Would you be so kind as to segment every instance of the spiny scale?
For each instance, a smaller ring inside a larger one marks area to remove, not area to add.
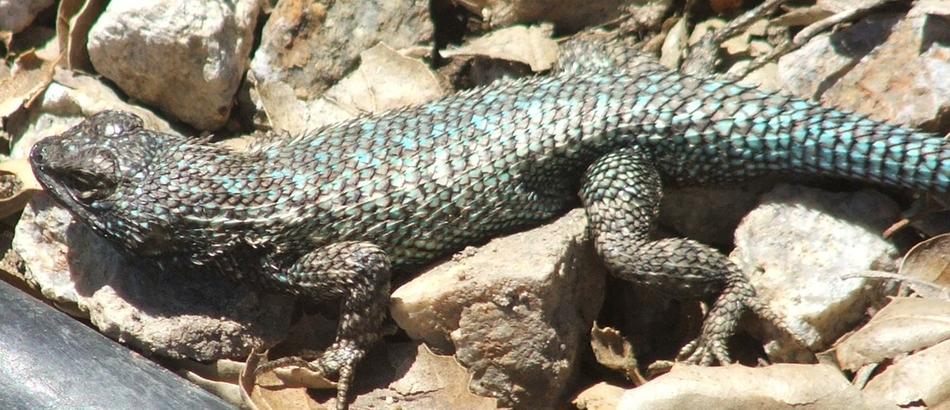
[[[284,141],[275,141],[245,153],[146,130],[133,114],[101,112],[63,134],[40,141],[30,153],[36,175],[47,191],[97,232],[131,253],[154,259],[163,266],[182,265],[314,298],[342,300],[338,341],[308,367],[341,377],[338,397],[344,408],[354,366],[377,338],[386,309],[391,266],[408,268],[509,231],[539,224],[580,203],[586,208],[597,249],[611,273],[685,299],[721,293],[696,341],[688,344],[683,356],[694,362],[729,361],[725,346],[745,306],[781,326],[780,320],[760,301],[740,270],[715,250],[695,242],[674,237],[652,242],[648,237],[662,193],[660,180],[694,184],[734,179],[772,171],[829,175],[935,192],[950,191],[950,147],[944,139],[774,93],[682,75],[662,67],[649,58],[601,44],[579,43],[555,75],[497,83],[419,106],[358,118]],[[264,369],[300,361],[289,359],[264,365]]]

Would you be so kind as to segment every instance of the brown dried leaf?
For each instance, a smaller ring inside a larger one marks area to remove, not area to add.
[[[921,281],[934,284],[938,288],[943,290],[941,291],[922,285],[913,281],[905,282],[908,286],[921,296],[928,297],[941,297],[945,299],[950,291],[950,233],[933,237],[914,246],[904,258],[899,271],[901,275],[917,279]]]
[[[210,392],[231,404],[239,407],[243,402],[240,385],[234,383],[216,380],[205,377],[197,373],[183,370],[176,371],[176,373],[202,388],[206,391]]]
[[[639,373],[638,364],[633,347],[617,330],[609,327],[600,328],[595,321],[592,327],[591,332],[591,346],[596,358],[597,362],[606,367],[620,372],[637,385],[642,384],[646,382],[646,378]]]
[[[291,387],[301,387],[317,389],[337,389],[337,383],[328,379],[322,375],[305,368],[297,367],[288,367],[284,368],[275,369],[273,373],[282,384]]]
[[[62,0],[59,5],[57,12],[57,36],[60,49],[64,51],[63,66],[69,69],[83,70],[93,72],[86,45],[89,30],[103,10],[107,2],[106,0]]]
[[[896,298],[875,315],[867,325],[847,337],[834,348],[837,359],[842,368],[853,371],[866,364],[879,362],[899,355],[929,347],[946,340],[950,339],[950,301],[934,299],[908,298]]]
[[[782,408],[809,409],[877,409],[881,408],[896,409],[894,405],[870,395],[864,394],[854,386],[833,366],[823,365],[776,364],[771,366],[754,368],[737,365],[714,367],[688,366],[676,365],[669,373],[659,377],[642,386],[625,392],[617,408],[626,410],[647,409],[759,408],[774,409]]]
[[[204,363],[186,359],[176,360],[169,359],[169,362],[173,364],[175,368],[188,373],[192,373],[200,377],[211,380],[228,382],[234,384],[239,383],[242,374],[246,366],[245,362],[233,361],[235,360],[222,359],[209,363]]]
[[[28,106],[31,101],[43,92],[52,80],[56,62],[44,60],[38,57],[34,51],[29,51],[22,54],[15,60],[12,76],[0,79],[0,120],[5,119],[22,107]]]
[[[950,365],[950,339],[904,358],[877,375],[865,386],[864,391],[889,400],[899,405],[903,408],[919,408],[921,403],[930,408],[935,408],[941,403],[950,404]]]
[[[434,355],[424,344],[409,343],[384,345],[361,365],[351,389],[350,408],[393,408],[416,409],[439,408],[490,409],[498,408],[497,399],[478,396],[469,391],[470,374],[451,356]],[[321,404],[330,407],[336,404],[335,397],[323,401],[317,396],[309,394],[306,388],[293,386],[278,379],[271,371],[257,378],[257,386],[252,375],[262,359],[261,355],[252,355],[248,360],[245,372],[242,376],[242,392],[246,406],[262,409],[305,408],[320,408]],[[291,378],[297,377],[305,372],[290,370]],[[306,384],[314,384],[311,380]]]
[[[444,57],[478,55],[494,58],[519,62],[529,65],[534,72],[550,69],[557,60],[558,52],[557,43],[551,37],[553,29],[548,25],[540,26],[515,26],[495,31],[485,36],[476,38],[463,46],[446,50],[441,53]]]
[[[378,112],[400,107],[424,103],[439,97],[444,94],[438,79],[424,63],[417,59],[405,57],[384,43],[380,43],[361,53],[361,63],[356,70],[326,92],[326,97],[348,109],[360,112]]]
[[[241,394],[244,407],[254,410],[258,409],[263,410],[292,408],[297,409],[325,409],[310,397],[305,387],[289,387],[282,385],[272,371],[255,378],[254,373],[261,361],[266,355],[252,352],[248,359],[240,380]]]

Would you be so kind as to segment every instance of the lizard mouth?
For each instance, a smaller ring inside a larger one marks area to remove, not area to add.
[[[51,172],[49,147],[52,143],[51,139],[55,139],[57,137],[49,137],[36,143],[32,148],[29,155],[29,160],[35,177],[43,188],[48,191],[55,191],[58,187],[55,179],[50,174]]]

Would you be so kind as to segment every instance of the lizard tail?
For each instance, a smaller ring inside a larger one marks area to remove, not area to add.
[[[793,172],[810,172],[852,178],[872,182],[933,192],[950,192],[950,140],[934,134],[918,132],[911,129],[869,119],[864,117],[799,101],[790,105],[808,111],[804,121],[789,130],[790,143],[797,149],[789,150],[786,166]],[[791,116],[797,116],[798,112],[786,113]]]

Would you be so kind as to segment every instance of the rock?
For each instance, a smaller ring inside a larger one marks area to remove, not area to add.
[[[870,15],[833,33],[823,33],[815,36],[800,48],[780,58],[778,63],[779,77],[782,89],[802,98],[819,99],[841,74],[855,66],[858,62],[886,40],[891,29],[900,19],[900,13],[879,13]]]
[[[821,98],[822,103],[849,108],[880,120],[935,130],[945,130],[950,124],[950,28],[945,17],[927,14],[920,8],[915,7],[895,26],[885,42],[839,79]],[[895,69],[894,62],[900,62],[901,69]]]
[[[105,110],[119,110],[133,113],[142,118],[146,128],[167,133],[178,134],[166,121],[147,109],[126,103],[120,99],[116,92],[105,85],[99,79],[73,71],[57,70],[53,77],[53,81],[42,94],[30,106],[26,115],[10,118],[6,125],[11,134],[16,137],[10,158],[26,158],[32,145],[39,140],[45,137],[58,134],[77,124],[87,117]]]
[[[784,89],[802,97],[818,99],[824,104],[853,110],[879,120],[936,130],[945,130],[950,122],[950,49],[946,45],[950,40],[950,28],[939,22],[944,18],[927,14],[924,7],[915,7],[905,16],[893,13],[873,14],[846,28],[814,37],[800,49],[781,58],[779,63],[780,77]],[[901,62],[900,69],[895,69],[894,61]]]
[[[447,351],[454,349],[457,358],[472,374],[471,389],[478,394],[495,396],[504,406],[531,407],[551,407],[560,402],[576,370],[580,351],[587,348],[585,342],[592,322],[600,308],[603,296],[604,270],[597,259],[586,231],[586,219],[583,210],[575,210],[553,223],[533,230],[493,240],[486,245],[433,268],[393,292],[391,311],[393,318],[414,339],[423,341],[437,349]]]
[[[0,32],[8,31],[14,33],[19,32],[29,26],[37,15],[42,11],[53,4],[54,0],[0,0]]]
[[[616,409],[625,390],[623,388],[609,384],[605,382],[601,382],[584,390],[573,400],[573,404],[579,409],[587,410]]]
[[[87,314],[92,324],[109,337],[134,346],[141,350],[173,358],[187,358],[204,361],[222,358],[244,358],[252,348],[266,348],[283,339],[289,326],[293,302],[290,296],[258,293],[218,276],[201,276],[139,268],[83,224],[73,223],[70,214],[64,209],[55,205],[46,194],[37,193],[22,215],[13,242],[13,248],[22,258],[26,266],[26,280],[38,287],[45,297],[58,304],[72,305]]]
[[[833,193],[799,186],[783,185],[762,197],[762,204],[746,216],[735,232],[736,247],[730,257],[749,276],[755,288],[777,314],[783,317],[792,330],[809,344],[812,350],[824,349],[863,318],[868,307],[884,301],[884,294],[880,280],[854,277],[868,270],[895,271],[899,254],[895,246],[881,236],[881,232],[899,218],[900,208],[889,198],[875,191],[865,190],[852,193]],[[771,342],[765,349],[774,360],[789,361],[795,352],[784,352],[781,347]],[[780,330],[768,327],[767,333],[782,335]]]
[[[111,2],[89,32],[88,48],[90,60],[98,72],[115,83],[130,96],[152,105],[199,129],[212,130],[221,127],[228,118],[235,93],[240,84],[247,66],[260,2],[252,0],[195,2],[179,0],[149,0],[136,2]]]
[[[264,27],[261,43],[253,57],[248,78],[252,88],[249,92],[257,110],[266,113],[274,122],[267,125],[293,132],[310,129],[349,117],[347,113],[320,98],[327,89],[356,67],[361,53],[380,42],[385,42],[390,48],[399,49],[430,41],[433,31],[428,12],[429,2],[420,0],[403,2],[331,3],[330,7],[321,3],[302,0],[282,0],[277,4]],[[293,122],[285,125],[283,118],[298,118]]]
[[[661,202],[658,222],[661,226],[670,228],[684,236],[706,244],[728,248],[734,244],[733,232],[743,217],[759,203],[759,196],[774,186],[773,181],[766,179],[758,179],[729,186],[715,187],[696,187],[666,188]]]
[[[627,18],[634,19],[637,28],[653,28],[659,26],[672,4],[670,0],[640,0],[636,1],[610,0],[597,1],[569,0],[538,1],[534,0],[471,0],[457,3],[479,17],[491,28],[503,27],[523,23],[532,23],[542,21],[554,23],[558,32],[568,32],[577,31],[585,27],[595,26],[607,23],[622,17],[626,14]]]

